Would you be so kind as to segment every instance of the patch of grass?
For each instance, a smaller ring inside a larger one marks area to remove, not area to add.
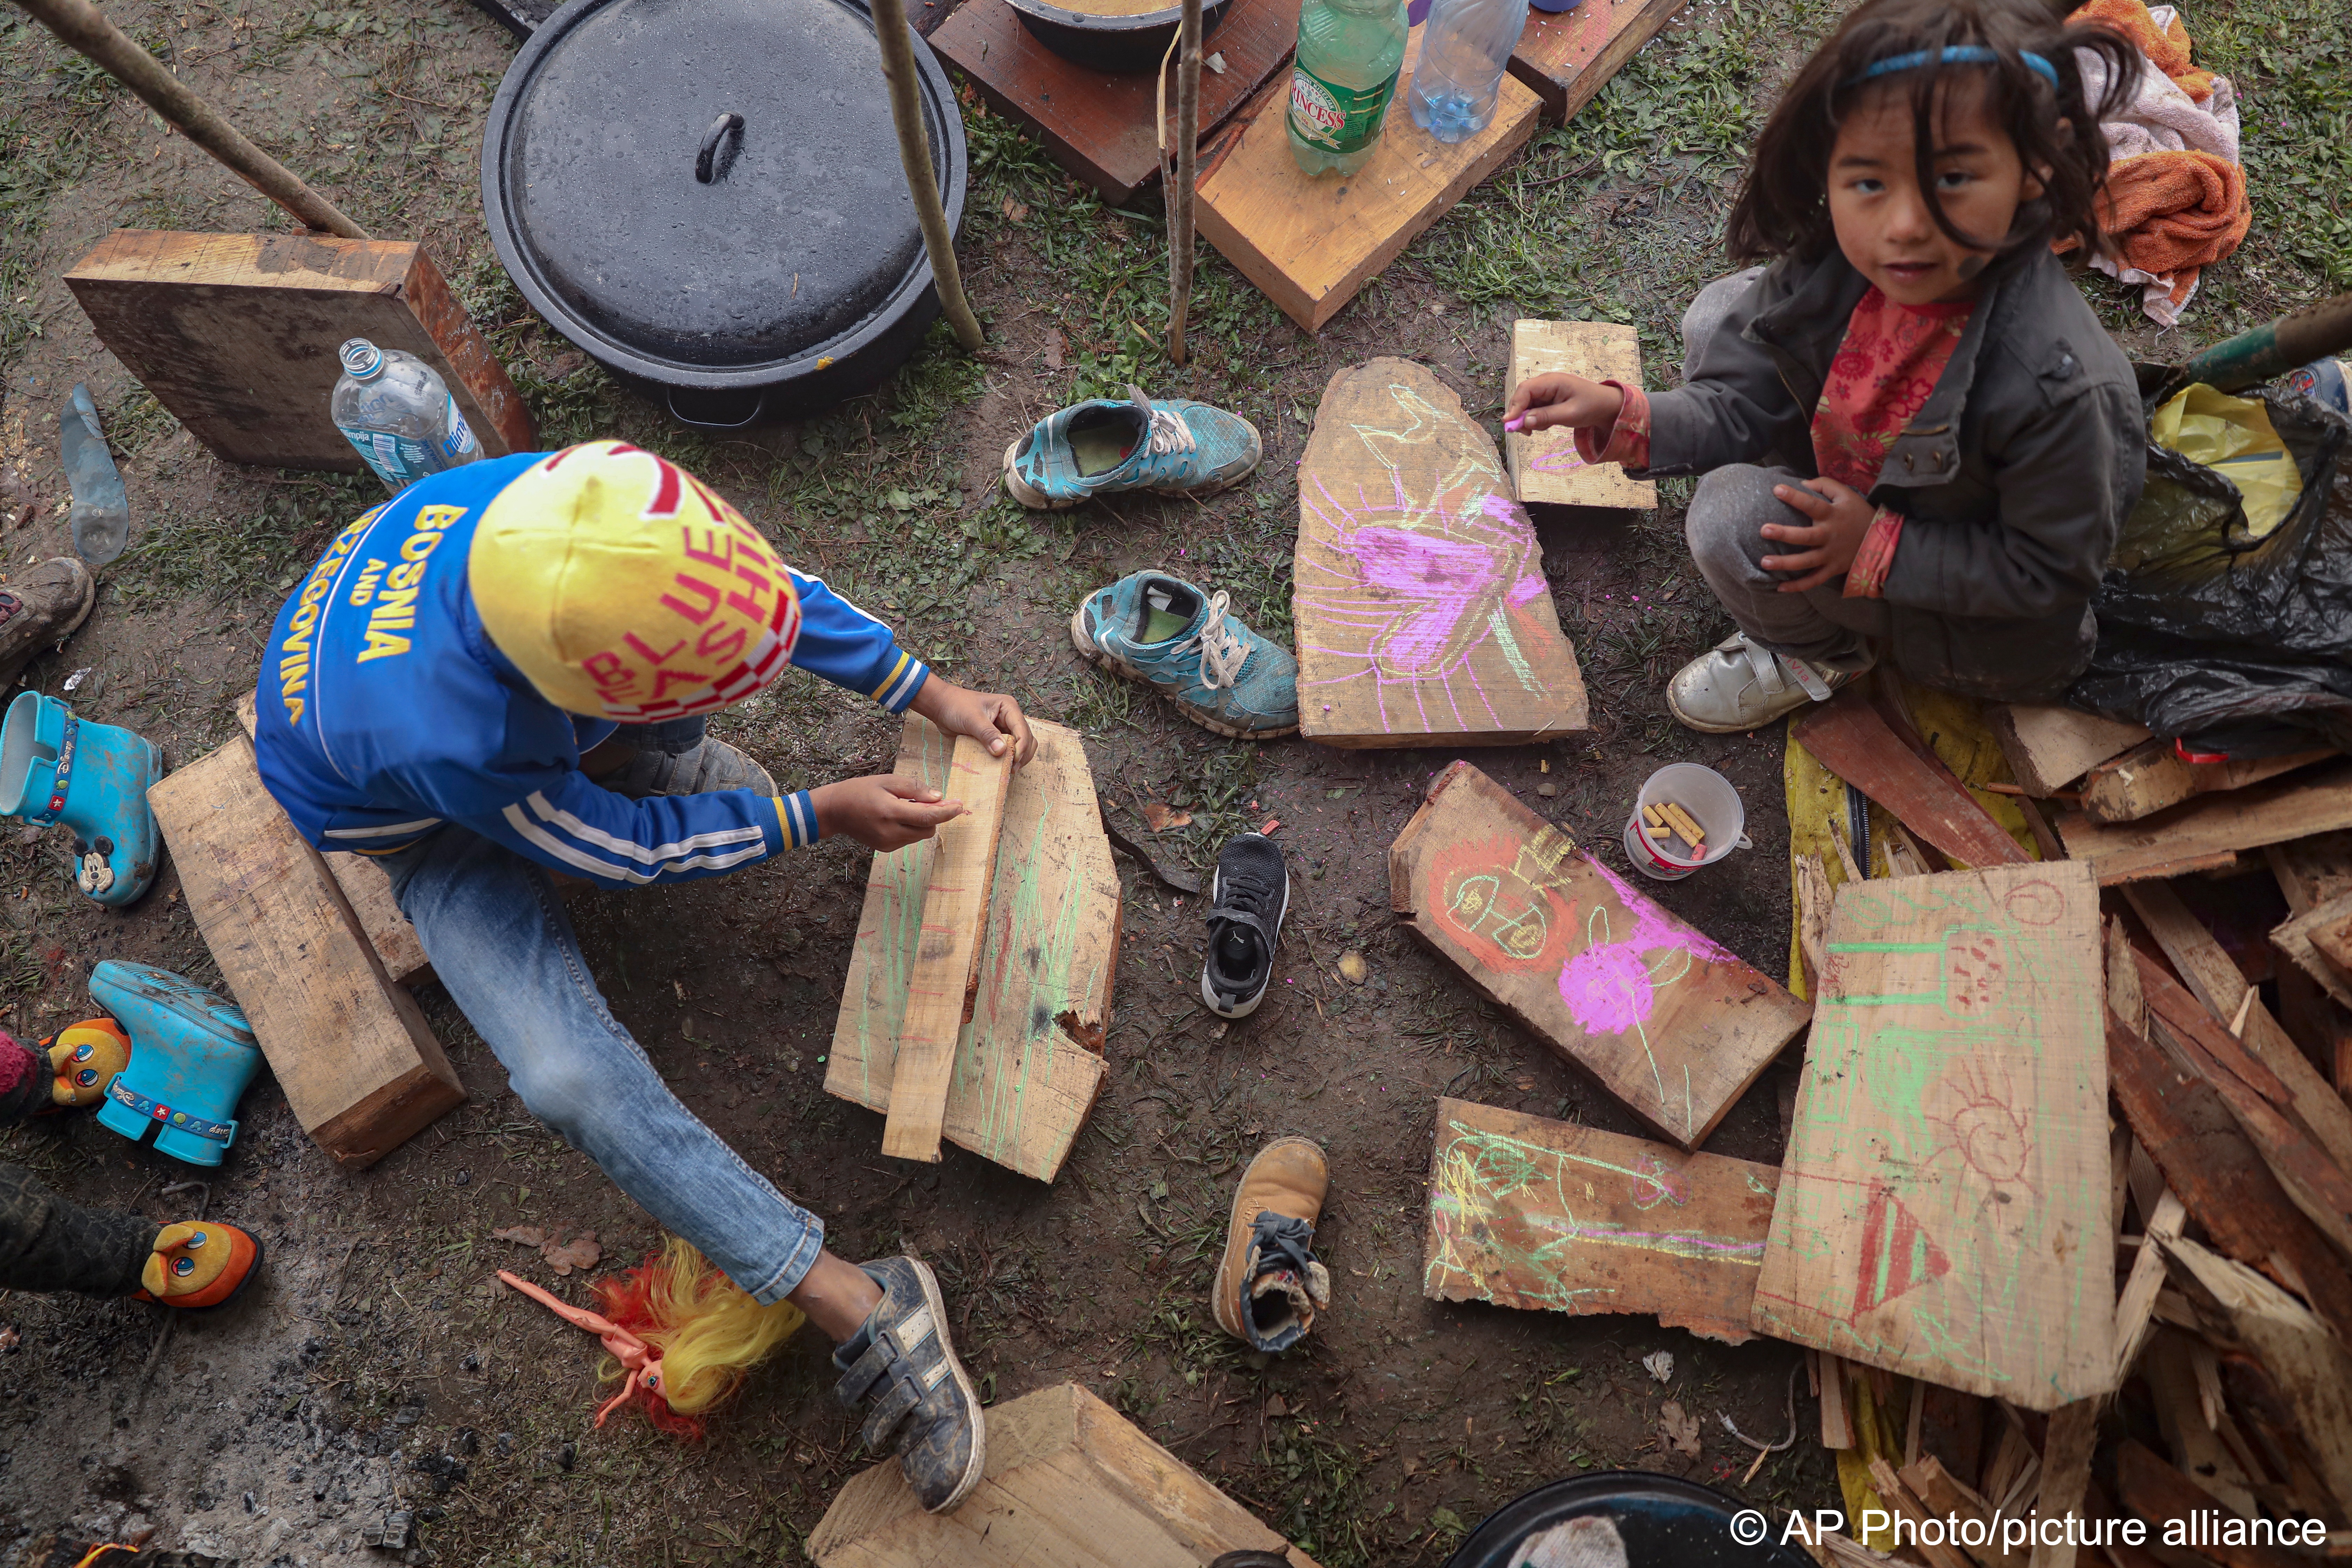
[[[255,510],[244,514],[199,516],[173,512],[134,521],[133,542],[115,569],[111,582],[134,614],[186,597],[215,605],[236,599],[279,600],[331,533],[384,499],[382,484],[371,475],[298,474],[287,471]]]

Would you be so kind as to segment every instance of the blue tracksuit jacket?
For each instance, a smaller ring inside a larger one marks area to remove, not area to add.
[[[614,732],[613,721],[569,714],[545,700],[486,637],[467,583],[472,535],[487,502],[546,454],[530,452],[477,463],[426,478],[342,531],[289,598],[275,624],[257,689],[256,750],[262,780],[304,837],[317,847],[385,855],[447,823],[459,824],[545,866],[610,887],[677,881],[726,871],[816,840],[816,824],[806,791],[773,799],[746,790],[635,801],[597,785],[578,770],[580,754]],[[803,620],[791,662],[902,712],[928,678],[927,667],[898,649],[891,630],[813,577],[793,573]],[[385,579],[404,562],[424,566],[411,586],[391,591]]]

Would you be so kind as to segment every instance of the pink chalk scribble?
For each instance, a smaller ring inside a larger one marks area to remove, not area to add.
[[[1589,467],[1577,450],[1571,439],[1538,452],[1527,458],[1523,465],[1527,471],[1541,474],[1564,474]]]
[[[1700,932],[1673,921],[1661,909],[1586,853],[1579,857],[1612,889],[1634,925],[1624,937],[1612,939],[1606,906],[1595,906],[1588,921],[1588,946],[1564,964],[1558,982],[1560,995],[1579,1026],[1592,1034],[1622,1035],[1641,1028],[1654,1012],[1656,988],[1680,979],[1695,963],[1734,963],[1733,954]]]
[[[1504,574],[1511,563],[1488,542],[1453,539],[1392,527],[1358,527],[1349,538],[1364,582],[1395,595],[1402,603],[1397,616],[1372,639],[1366,652],[1389,674],[1398,679],[1444,678],[1491,633],[1490,624],[1499,605],[1522,604],[1545,591],[1541,574],[1531,571],[1507,584]]]

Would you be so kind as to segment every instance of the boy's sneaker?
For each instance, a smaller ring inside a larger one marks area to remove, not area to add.
[[[1840,671],[1766,649],[1737,631],[1707,653],[1685,665],[1669,682],[1666,697],[1670,712],[1685,727],[1706,733],[1735,733],[1754,730],[1814,701],[1824,701],[1871,667],[1875,658],[1864,645],[1864,662],[1858,670]]]
[[[1162,574],[1141,572],[1124,578],[1084,600],[1072,617],[1071,633],[1076,650],[1102,668],[1145,682],[1171,699],[1187,718],[1218,734],[1240,738],[1268,738],[1293,734],[1298,728],[1296,658],[1229,616],[1227,593],[1206,595],[1192,584]]]
[[[84,623],[94,603],[96,583],[85,563],[73,557],[58,557],[39,563],[0,588],[0,688],[5,688],[35,655],[63,639]]]
[[[1254,831],[1234,837],[1220,851],[1208,916],[1209,945],[1201,983],[1202,1000],[1213,1011],[1228,1018],[1246,1017],[1257,1008],[1270,983],[1274,953],[1286,910],[1289,884],[1283,851],[1269,838]]]
[[[1320,1146],[1303,1137],[1285,1137],[1267,1144],[1251,1162],[1238,1185],[1212,1300],[1213,1313],[1220,1328],[1269,1355],[1288,1349],[1311,1331],[1317,1313],[1329,1305],[1329,1279],[1327,1268],[1311,1255],[1313,1234],[1328,1186],[1328,1165]]]
[[[856,1336],[836,1348],[833,1364],[845,1373],[835,1393],[844,1405],[872,1405],[862,1432],[866,1447],[877,1450],[897,1432],[902,1473],[927,1512],[952,1510],[982,1477],[985,1460],[985,1424],[982,1405],[947,1337],[948,1322],[935,1275],[926,1264],[909,1257],[894,1257],[859,1266],[885,1292]]]
[[[1006,489],[1021,504],[1034,509],[1065,510],[1097,496],[1143,489],[1163,494],[1199,497],[1221,491],[1249,475],[1262,459],[1262,441],[1255,426],[1238,416],[1190,399],[1153,400],[1132,385],[1130,401],[1090,400],[1056,411],[1007,447],[1003,463]]]

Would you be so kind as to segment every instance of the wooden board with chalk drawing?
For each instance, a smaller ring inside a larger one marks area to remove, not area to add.
[[[1758,1330],[1885,1369],[2047,1412],[2111,1386],[2114,1247],[2097,885],[2084,866],[2059,861],[1870,881],[1840,889],[1754,1319]]]
[[[1331,377],[1298,469],[1300,520],[1295,552],[1294,614],[1302,736],[1330,745],[1365,747],[1519,743],[1587,727],[1587,699],[1574,649],[1560,629],[1534,531],[1485,431],[1465,416],[1459,398],[1422,364],[1384,357]]]
[[[1685,0],[1584,0],[1563,13],[1529,8],[1527,23],[1508,63],[1509,73],[1539,94],[1544,119],[1556,124],[1574,116],[1633,56],[1681,9]]]
[[[1470,983],[1562,1057],[1586,1069],[1646,1123],[1684,1150],[1702,1142],[1729,1107],[1805,1024],[1810,1009],[1759,971],[1666,911],[1465,762],[1443,771],[1390,851],[1391,904],[1415,935],[1455,965]]]
[[[1505,1306],[1585,1314],[1636,1312],[1727,1343],[1748,1340],[1754,1293],[1780,1173],[1777,1167],[1704,1153],[1484,1105],[1441,1097],[1437,1110],[1424,1254],[1423,1295],[1433,1300],[1483,1300]]]
[[[1657,505],[1654,483],[1630,479],[1618,464],[1586,464],[1580,455],[1570,429],[1555,428],[1528,434],[1506,433],[1504,439],[1516,493],[1522,503],[1651,509]],[[1615,380],[1629,387],[1642,385],[1640,350],[1635,328],[1617,323],[1521,320],[1513,323],[1511,388],[1534,375],[1565,372],[1596,381]],[[1546,16],[1530,10],[1531,19]]]
[[[982,936],[972,1018],[959,1032],[941,1127],[946,1139],[1024,1174],[1051,1182],[1073,1146],[1107,1075],[1101,1047],[1108,1020],[1123,901],[1083,746],[1075,731],[1033,719],[1038,752],[1008,785],[986,926]],[[936,841],[874,858],[827,1066],[826,1091],[879,1112],[889,1109],[900,1028]],[[926,720],[908,714],[893,773],[945,788],[950,748],[947,738]]]
[[[1409,35],[1401,79],[1370,161],[1352,175],[1312,177],[1300,171],[1290,150],[1286,120],[1291,81],[1284,72],[1203,145],[1198,175],[1197,218],[1200,234],[1305,331],[1318,331],[1376,274],[1530,137],[1541,106],[1537,93],[1507,73],[1489,124],[1456,143],[1440,142],[1411,121],[1406,97],[1425,28],[1414,26]]]

